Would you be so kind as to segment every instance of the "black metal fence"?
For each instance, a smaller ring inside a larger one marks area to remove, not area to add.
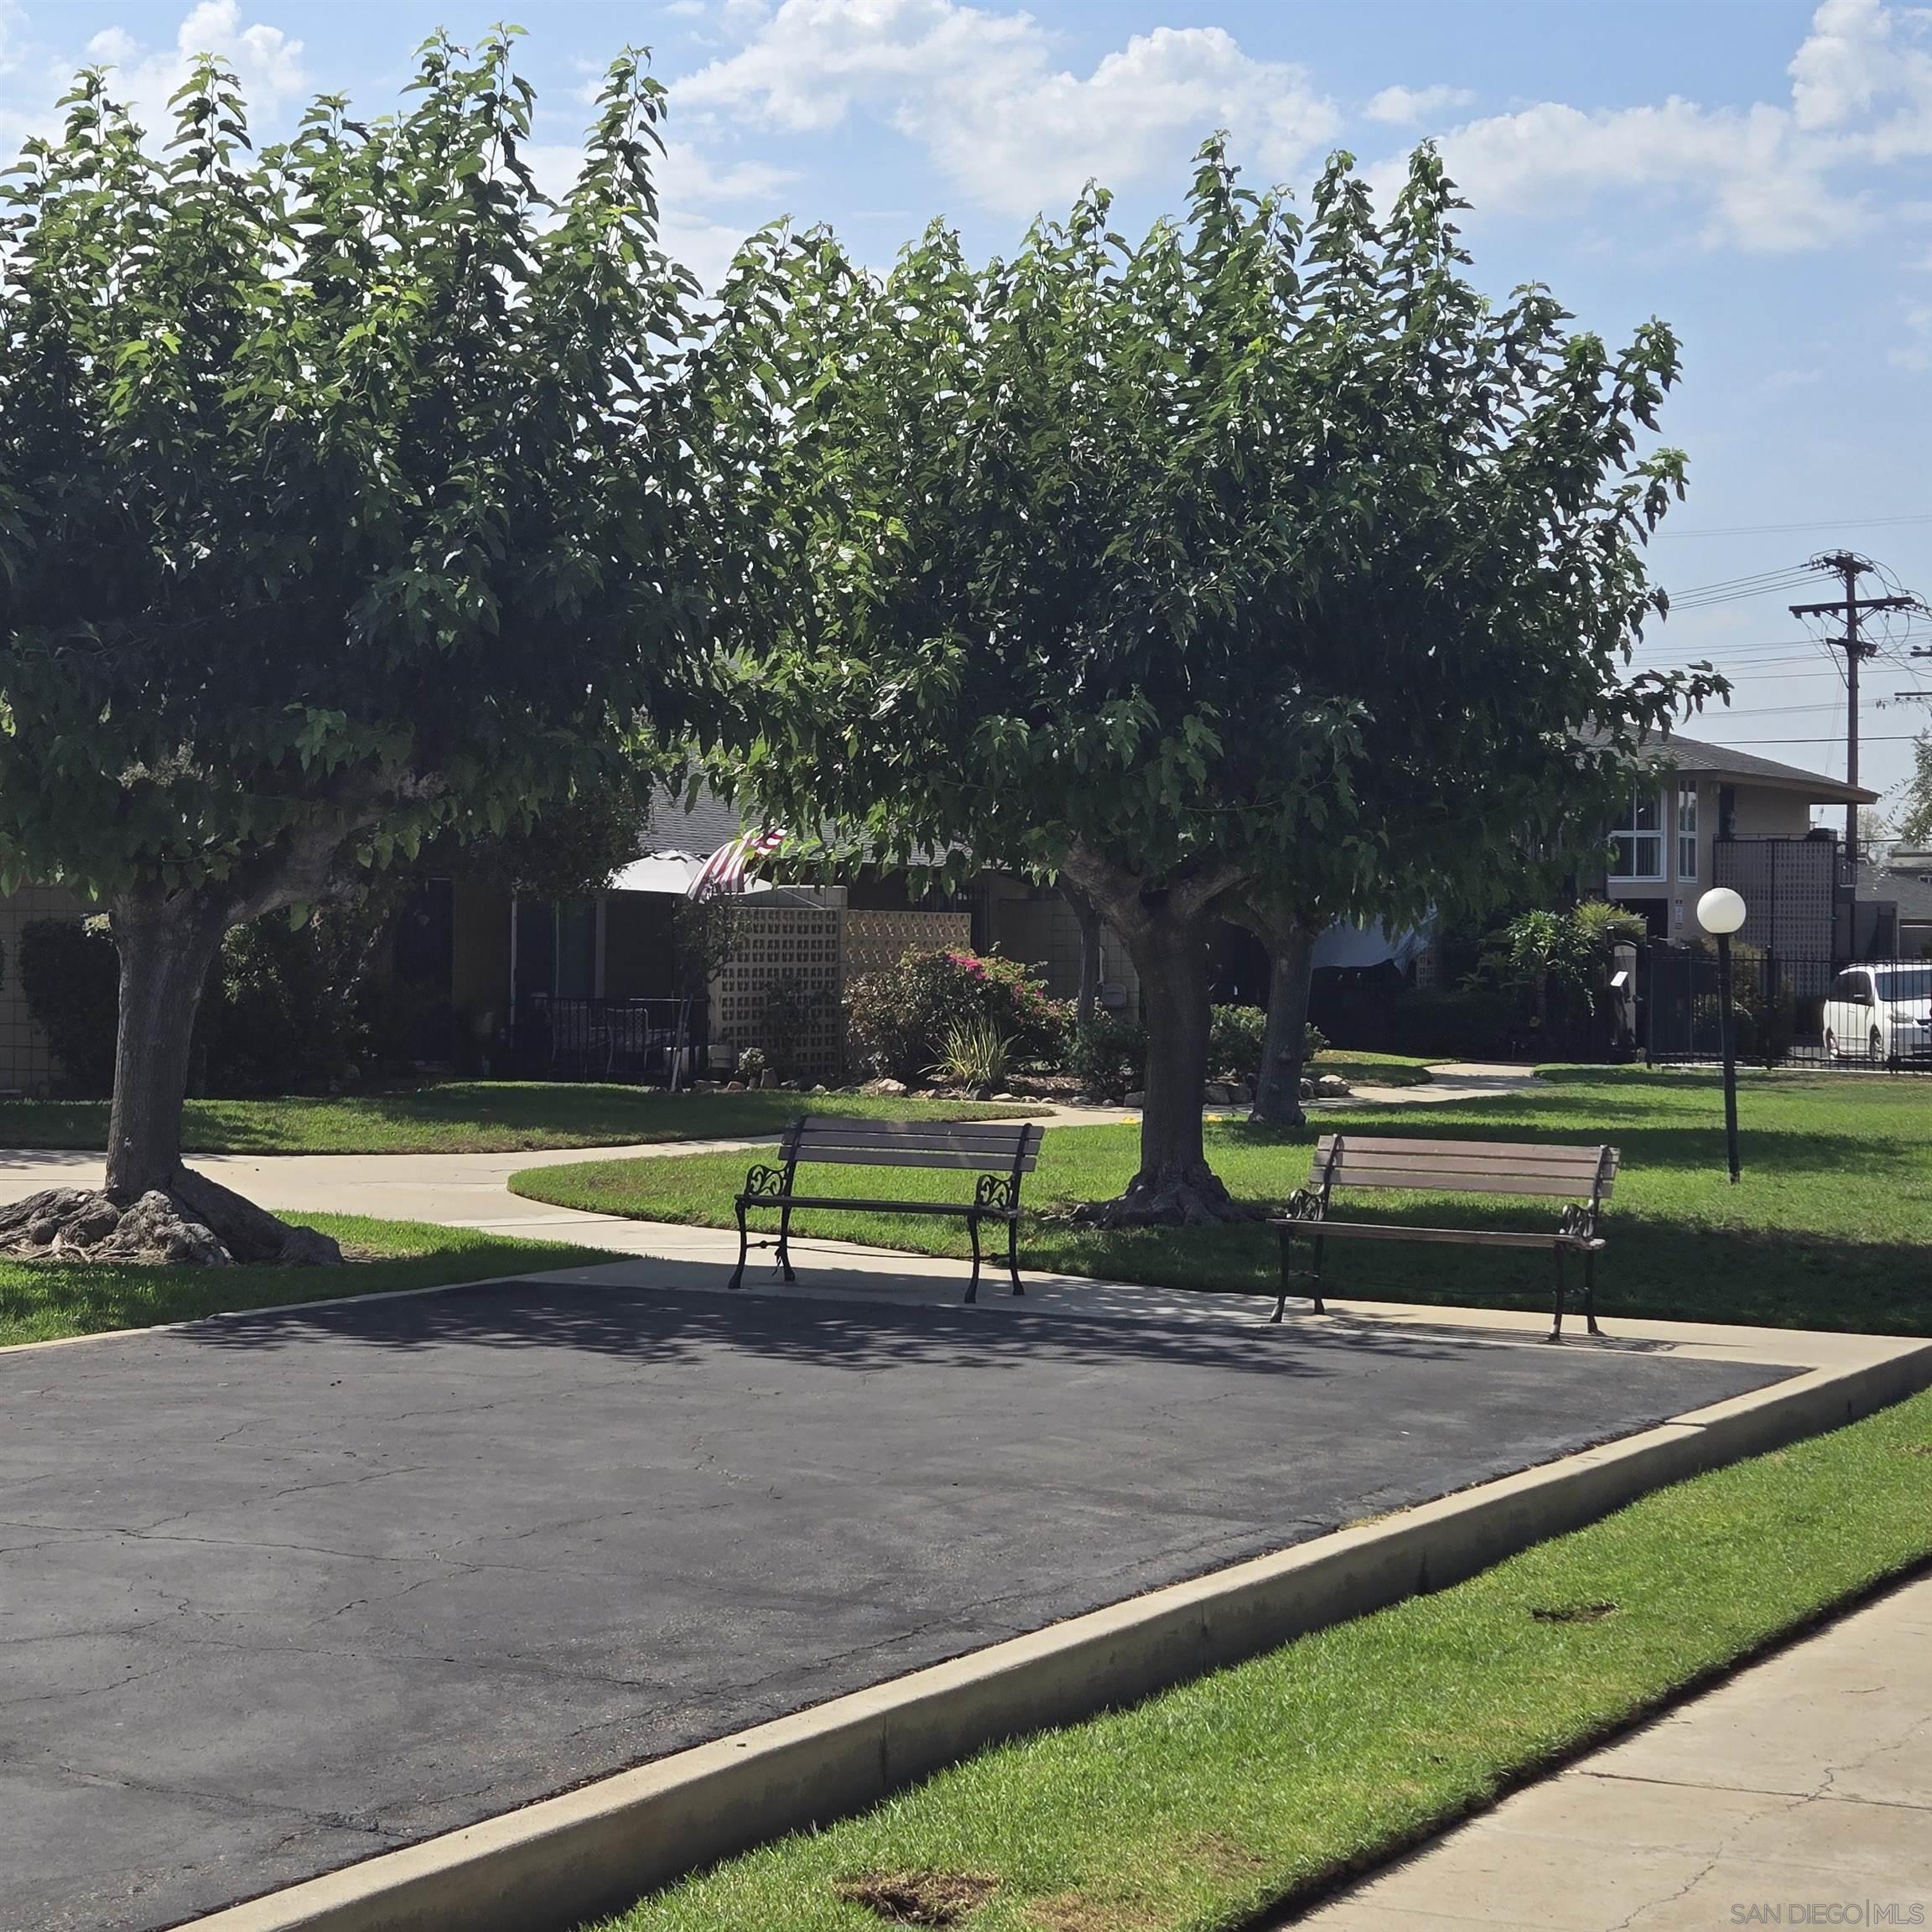
[[[518,1003],[514,1029],[513,1049],[517,1073],[523,1078],[612,1082],[686,1088],[703,1073],[705,1057],[705,1003],[693,999],[663,998],[623,1000],[559,998],[535,994]]]
[[[1743,1066],[1831,1067],[1848,1071],[1932,1073],[1932,1053],[1893,1050],[1883,1039],[1876,1051],[1862,1030],[1856,1038],[1830,1026],[1828,1008],[1842,968],[1827,956],[1785,956],[1742,943],[1732,947],[1737,1058]],[[1718,962],[1713,951],[1687,946],[1654,943],[1644,951],[1639,979],[1639,1029],[1647,1061],[1652,1064],[1717,1064],[1722,1061],[1721,993]]]

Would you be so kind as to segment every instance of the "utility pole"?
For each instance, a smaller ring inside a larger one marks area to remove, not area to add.
[[[1840,575],[1845,589],[1841,599],[1833,602],[1789,606],[1794,616],[1838,616],[1846,626],[1843,637],[1826,641],[1846,652],[1848,701],[1847,724],[1847,783],[1855,787],[1858,782],[1859,668],[1862,660],[1876,655],[1876,647],[1860,637],[1859,618],[1864,611],[1914,608],[1918,600],[1904,595],[1860,599],[1856,593],[1859,579],[1877,569],[1872,563],[1847,551],[1815,556],[1809,567]],[[1857,881],[1858,839],[1857,803],[1846,803],[1845,851],[1847,875],[1855,894]]]

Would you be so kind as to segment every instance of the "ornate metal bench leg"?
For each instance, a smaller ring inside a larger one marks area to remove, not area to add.
[[[1596,1318],[1594,1299],[1596,1253],[1594,1249],[1586,1250],[1585,1265],[1585,1309],[1587,1332],[1592,1336],[1601,1336],[1602,1332]]]
[[[1012,1284],[1012,1294],[1015,1296],[1023,1296],[1024,1290],[1017,1265],[1018,1215],[1016,1211],[1008,1223],[1008,1248],[1007,1264]]]
[[[791,1204],[787,1202],[781,1208],[781,1223],[776,1249],[776,1256],[786,1283],[795,1283],[797,1278],[789,1258],[788,1244]]]
[[[746,1222],[746,1203],[741,1197],[735,1203],[735,1217],[740,1239],[740,1249],[736,1265],[728,1285],[730,1290],[735,1291],[741,1287],[748,1253],[748,1232]]]
[[[1311,1291],[1313,1312],[1325,1315],[1326,1310],[1322,1291],[1325,1244],[1325,1237],[1317,1233],[1313,1242]]]
[[[966,1217],[972,1250],[973,1264],[971,1279],[963,1301],[967,1303],[976,1303],[982,1258],[979,1235],[979,1216],[975,1213],[969,1212]]]
[[[1554,1320],[1552,1332],[1547,1339],[1552,1343],[1561,1343],[1566,1293],[1563,1249],[1560,1244],[1552,1244],[1554,1292]]]
[[[1291,1291],[1292,1279],[1292,1234],[1285,1226],[1278,1230],[1280,1240],[1280,1291],[1275,1310],[1270,1319],[1272,1324],[1279,1324],[1283,1321],[1286,1301]]]

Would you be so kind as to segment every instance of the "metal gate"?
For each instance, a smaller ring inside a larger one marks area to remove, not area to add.
[[[1741,1064],[1932,1074],[1932,1058],[1874,1061],[1862,1055],[1836,1059],[1825,1050],[1824,1005],[1840,969],[1828,955],[1784,956],[1748,944],[1733,943],[1733,983],[1737,1058]],[[1649,1064],[1717,1064],[1722,1059],[1720,969],[1714,952],[1701,948],[1657,941],[1644,949],[1639,988],[1639,1028]]]

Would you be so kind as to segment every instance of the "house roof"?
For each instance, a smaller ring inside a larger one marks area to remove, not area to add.
[[[1711,776],[1784,791],[1797,792],[1815,802],[1870,804],[1877,802],[1879,794],[1831,777],[1743,751],[1672,735],[1646,746],[1641,755],[1647,763],[1688,773]]]
[[[1883,866],[1862,868],[1861,885],[1865,895],[1875,900],[1895,901],[1901,918],[1916,923],[1932,920],[1932,852],[1894,850]]]

